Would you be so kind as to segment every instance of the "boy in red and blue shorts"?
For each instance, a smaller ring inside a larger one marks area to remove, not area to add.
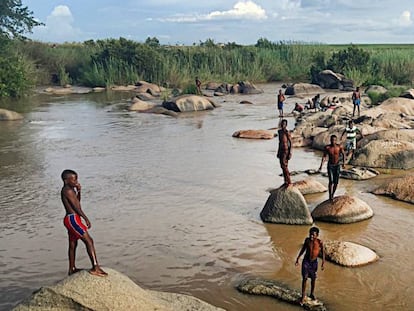
[[[69,248],[68,252],[69,260],[69,270],[68,274],[70,275],[79,271],[75,265],[76,250],[78,241],[80,238],[85,244],[93,267],[88,271],[93,275],[100,276],[106,276],[107,274],[99,265],[96,256],[93,240],[87,231],[92,226],[89,220],[82,210],[80,205],[81,195],[81,186],[78,180],[78,176],[76,172],[72,170],[64,170],[61,175],[64,185],[61,191],[61,199],[66,212],[64,219],[64,224],[67,229],[69,237]],[[82,221],[82,217],[86,224],[86,226]]]

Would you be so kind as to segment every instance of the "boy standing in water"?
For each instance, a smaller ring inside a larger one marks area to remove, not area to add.
[[[76,172],[72,170],[64,170],[61,175],[64,185],[61,191],[61,199],[67,214],[64,218],[64,224],[68,231],[69,239],[69,247],[68,251],[69,261],[69,270],[68,274],[70,275],[79,271],[75,265],[77,242],[79,238],[84,242],[90,259],[93,267],[88,271],[93,275],[100,276],[105,276],[108,274],[100,268],[96,256],[93,240],[87,231],[87,229],[91,228],[91,224],[89,220],[82,210],[80,205],[81,195],[81,186],[78,180],[78,176]],[[81,218],[83,218],[86,224],[83,224]]]
[[[316,279],[317,275],[318,263],[317,259],[319,254],[321,253],[322,257],[321,269],[324,270],[325,257],[323,243],[318,237],[319,233],[319,229],[316,227],[312,227],[309,231],[309,237],[306,238],[297,258],[295,264],[297,267],[299,264],[299,259],[305,251],[306,252],[302,262],[302,294],[300,302],[301,306],[304,303],[305,297],[307,278],[311,278],[311,291],[309,297],[313,300],[315,300],[314,292],[315,288]]]

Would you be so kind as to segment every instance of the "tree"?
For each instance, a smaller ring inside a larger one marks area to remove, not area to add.
[[[349,70],[356,69],[360,70],[362,72],[366,72],[369,63],[370,57],[370,53],[353,45],[345,49],[337,52],[333,54],[331,58],[328,60],[327,67],[335,72],[344,73],[345,70]]]
[[[24,33],[30,33],[34,27],[38,26],[43,25],[43,23],[36,21],[33,16],[33,12],[23,5],[21,0],[0,0],[0,36],[10,38],[24,38]]]
[[[159,40],[155,37],[152,38],[148,37],[145,42],[145,44],[149,45],[151,47],[159,47],[160,45],[160,44]]]

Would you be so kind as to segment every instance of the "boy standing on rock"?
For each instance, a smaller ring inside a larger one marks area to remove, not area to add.
[[[309,237],[306,238],[297,258],[295,264],[297,267],[299,264],[299,258],[305,253],[302,263],[302,294],[300,304],[303,305],[306,295],[305,296],[307,279],[310,278],[311,280],[311,291],[309,296],[312,300],[316,299],[314,295],[315,286],[317,274],[318,265],[318,261],[317,259],[320,253],[322,257],[321,269],[324,270],[325,255],[324,252],[323,242],[318,238],[319,234],[319,228],[315,227],[311,227],[309,231]]]
[[[319,169],[319,172],[322,168],[323,164],[329,155],[329,158],[327,166],[329,182],[329,200],[332,201],[339,181],[340,171],[340,158],[342,155],[342,159],[345,159],[344,149],[341,145],[337,144],[337,135],[331,135],[330,140],[331,144],[324,146],[324,152]],[[342,167],[345,168],[344,164],[342,164]]]
[[[282,118],[281,125],[281,129],[278,130],[279,144],[277,155],[277,158],[279,158],[281,168],[283,173],[284,181],[284,187],[287,187],[291,185],[290,173],[288,169],[288,161],[292,158],[291,146],[292,146],[290,133],[287,128],[287,120]]]
[[[69,261],[69,270],[68,274],[70,275],[80,271],[75,265],[77,242],[80,238],[85,244],[93,267],[89,270],[90,274],[98,276],[105,276],[108,274],[103,270],[102,270],[98,263],[94,246],[93,240],[87,231],[87,229],[91,228],[91,224],[89,220],[82,210],[80,205],[81,195],[81,186],[78,180],[78,176],[76,172],[72,170],[64,170],[61,175],[64,185],[61,191],[61,199],[67,214],[64,218],[64,224],[68,231],[69,239],[69,247],[68,251]],[[81,217],[86,222],[86,226],[82,222]]]

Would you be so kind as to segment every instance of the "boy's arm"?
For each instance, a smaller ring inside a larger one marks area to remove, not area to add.
[[[71,205],[71,206],[75,212],[76,213],[84,219],[89,229],[91,226],[91,224],[88,218],[82,210],[81,207],[80,202],[78,199],[77,195],[76,195],[74,190],[68,189],[64,189],[63,192],[63,194],[67,200],[68,200]]]
[[[345,155],[345,154],[344,150],[342,146],[340,146],[340,152],[342,156],[342,160],[343,158],[345,162]],[[345,168],[345,163],[344,161],[342,164],[342,168],[346,169]]]
[[[325,256],[324,246],[322,241],[320,241],[321,245],[321,252],[322,258],[321,269],[324,270]]]
[[[287,135],[288,151],[288,159],[290,160],[292,155],[291,150],[292,143],[291,140],[291,136],[289,130],[287,130]]]
[[[306,249],[307,245],[307,240],[306,238],[301,249],[296,259],[295,264],[296,265],[300,264],[299,263],[299,258],[302,256]]]
[[[326,147],[325,147],[321,162],[319,169],[319,171],[321,171],[323,164],[326,160],[327,155],[327,151]]]
[[[343,136],[346,132],[346,128],[342,133],[341,136],[341,141],[343,137]]]

